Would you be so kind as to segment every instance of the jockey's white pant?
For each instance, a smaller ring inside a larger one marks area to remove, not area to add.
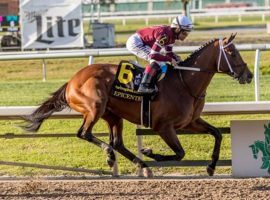
[[[151,51],[151,48],[147,45],[144,44],[140,37],[136,32],[135,34],[131,35],[128,39],[126,43],[126,48],[132,53],[140,58],[141,58],[149,62],[150,62],[149,55]]]
[[[132,53],[140,58],[141,58],[149,62],[150,63],[154,62],[158,63],[161,67],[162,69],[162,66],[166,67],[165,73],[167,69],[166,64],[166,63],[161,61],[157,61],[149,58],[150,53],[151,51],[151,47],[147,45],[144,44],[140,37],[136,32],[135,34],[131,35],[128,39],[126,43],[126,48]]]

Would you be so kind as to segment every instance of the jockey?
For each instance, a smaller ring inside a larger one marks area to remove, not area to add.
[[[144,94],[150,94],[155,92],[155,83],[153,83],[155,75],[156,75],[158,70],[164,66],[166,67],[166,62],[170,62],[174,67],[182,59],[172,51],[175,40],[179,40],[183,41],[188,35],[192,30],[193,26],[191,21],[187,16],[181,15],[173,19],[171,26],[162,25],[149,27],[144,28],[139,30],[134,34],[127,40],[126,46],[129,51],[135,55],[149,62],[150,64],[146,66],[142,80],[138,90],[139,93]],[[161,50],[164,47],[166,55],[161,54]]]

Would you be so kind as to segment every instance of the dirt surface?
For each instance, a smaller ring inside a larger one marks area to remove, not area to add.
[[[136,200],[141,199],[171,199],[219,199],[269,199],[270,195],[270,178],[231,179],[219,178],[212,179],[208,178],[203,179],[199,178],[156,178],[154,179],[103,179],[69,180],[4,180],[0,180],[0,199],[85,199],[132,199]]]

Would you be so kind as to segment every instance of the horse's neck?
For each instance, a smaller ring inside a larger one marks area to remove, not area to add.
[[[189,71],[183,71],[183,78],[185,82],[189,87],[191,91],[194,95],[199,96],[206,92],[206,90],[211,81],[213,77],[214,73]],[[210,54],[205,49],[205,52],[203,52],[193,60],[188,63],[187,62],[187,66],[193,67],[197,67],[203,70],[210,71],[216,70],[215,69],[215,63],[216,63],[214,58],[215,58],[216,53]]]

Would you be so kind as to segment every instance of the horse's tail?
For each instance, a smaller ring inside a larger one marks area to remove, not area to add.
[[[63,110],[64,108],[69,107],[65,96],[66,86],[67,88],[67,83],[66,83],[56,91],[52,93],[50,98],[49,98],[38,107],[32,114],[25,116],[23,116],[24,120],[28,123],[26,125],[22,126],[23,129],[30,132],[34,132],[38,131],[40,127],[44,120],[50,117],[54,112],[58,112]]]

